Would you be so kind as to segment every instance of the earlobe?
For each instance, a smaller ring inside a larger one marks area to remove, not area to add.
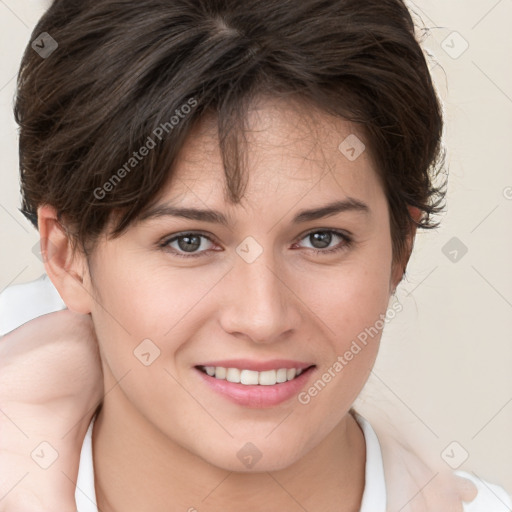
[[[408,206],[409,215],[410,215],[413,220],[417,223],[419,223],[422,217],[423,213],[419,208],[411,206]],[[416,226],[414,226],[414,231],[416,228]]]
[[[91,312],[91,295],[87,287],[89,282],[88,275],[88,268],[86,262],[85,255],[79,250],[74,251],[71,237],[59,221],[55,209],[47,205],[38,207],[38,224],[40,236],[41,252],[45,266],[46,272],[68,308],[77,313],[87,314]]]

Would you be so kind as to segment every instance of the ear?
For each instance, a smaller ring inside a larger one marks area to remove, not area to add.
[[[92,292],[87,289],[90,285],[89,273],[85,255],[78,249],[73,251],[71,236],[59,222],[55,209],[47,205],[38,207],[38,225],[40,237],[41,252],[46,272],[62,298],[69,310],[79,313],[86,314],[91,313]]]
[[[404,254],[401,260],[393,263],[393,269],[391,283],[391,290],[394,294],[396,288],[403,278],[408,263],[411,255],[414,243],[417,227],[415,224],[411,224],[410,230],[405,243],[405,249]],[[422,211],[416,207],[408,206],[408,210],[411,217],[417,224],[422,216]]]

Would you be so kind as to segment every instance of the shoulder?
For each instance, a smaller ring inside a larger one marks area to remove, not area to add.
[[[55,288],[45,273],[41,278],[27,283],[13,285],[8,287],[0,293],[0,336],[4,335],[32,319],[48,313],[65,309],[65,305]]]
[[[510,512],[512,509],[512,498],[503,488],[497,485],[489,483],[472,474],[462,471],[455,471],[455,475],[468,480],[477,488],[477,496],[470,502],[464,502],[464,512]]]

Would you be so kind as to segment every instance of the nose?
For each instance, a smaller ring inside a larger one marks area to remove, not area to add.
[[[249,263],[240,258],[236,258],[234,266],[223,281],[220,321],[223,329],[229,334],[261,344],[269,344],[283,339],[293,331],[298,329],[301,321],[300,308],[300,301],[286,282],[283,272],[277,269],[270,251],[264,251],[256,261]]]

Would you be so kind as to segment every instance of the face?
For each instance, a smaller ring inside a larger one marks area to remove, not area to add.
[[[250,441],[263,456],[257,471],[281,469],[291,464],[320,443],[340,423],[364,385],[375,360],[383,322],[392,288],[392,251],[388,207],[383,190],[367,150],[353,161],[337,148],[346,137],[356,133],[350,123],[289,103],[267,99],[254,104],[248,116],[247,151],[248,184],[242,202],[235,205],[225,201],[223,166],[212,120],[199,124],[184,147],[175,174],[147,215],[115,240],[101,239],[90,260],[90,291],[97,299],[90,305],[107,380],[118,382],[130,413],[176,444],[220,468],[241,471],[238,451]],[[193,219],[178,215],[177,209],[215,210],[225,223],[211,215]],[[336,202],[338,206],[322,213],[317,211]]]

